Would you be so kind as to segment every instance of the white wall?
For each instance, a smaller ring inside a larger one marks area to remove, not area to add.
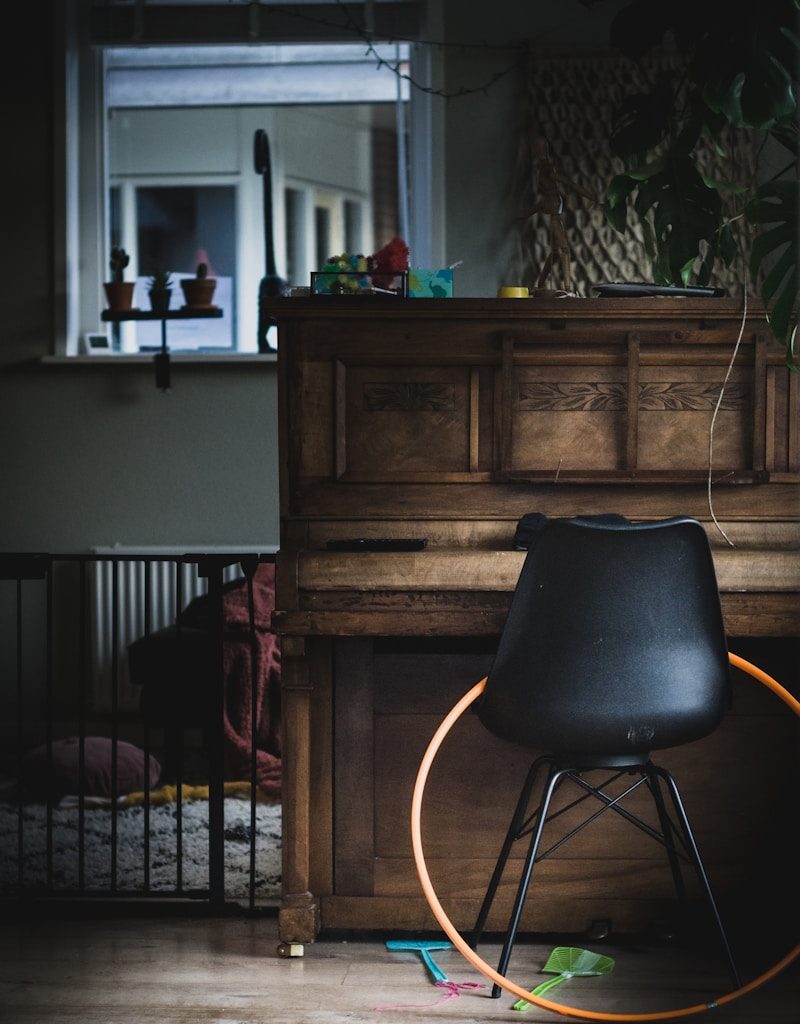
[[[0,431],[3,437],[2,488],[0,492],[0,550],[74,552],[107,545],[158,545],[198,551],[208,545],[263,546],[278,543],[278,486],[275,364],[264,363],[236,366],[182,365],[173,359],[171,391],[164,393],[155,387],[152,365],[31,365],[6,370],[0,380]]]
[[[521,63],[483,92],[482,88],[494,76],[521,59],[519,50],[482,48],[454,49],[445,50],[445,91],[452,93],[462,89],[479,91],[448,99],[445,116],[447,261],[465,260],[456,273],[455,286],[458,296],[494,296],[500,283],[520,283],[509,279],[514,221],[518,213],[513,203],[513,174],[526,104]],[[606,0],[590,10],[577,0],[520,4],[510,0],[496,0],[489,8],[478,0],[444,0],[445,34],[449,40],[495,46],[528,42],[534,51],[602,50],[608,46],[608,25],[612,15],[627,0]]]
[[[41,365],[40,358],[52,352],[56,311],[52,281],[54,198],[61,186],[60,168],[53,165],[53,71],[39,7],[19,4],[17,86],[5,137],[13,141],[3,162],[7,183],[4,217],[5,266],[3,320],[0,330],[0,548],[7,550],[82,550],[105,544],[177,545],[278,543],[275,371],[273,364],[201,365],[173,369],[173,390],[165,395],[155,388],[151,366]],[[520,105],[517,77],[508,76],[484,94],[434,102],[444,127],[444,173],[446,200],[444,254],[447,261],[464,260],[455,280],[458,295],[492,295],[505,273],[505,233],[510,211],[508,192]],[[522,5],[513,0],[495,0],[490,9],[474,0],[444,0],[444,31],[450,39],[516,40],[557,27],[549,42],[566,44],[571,36],[585,45],[599,46],[603,38],[596,25],[617,3],[599,4],[601,13],[590,12],[577,0]],[[445,51],[444,88],[479,84],[505,62],[507,54]]]

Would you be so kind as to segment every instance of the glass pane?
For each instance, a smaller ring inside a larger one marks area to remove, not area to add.
[[[122,236],[121,189],[117,186],[112,186],[109,191],[110,244],[110,249],[117,246],[124,247]]]
[[[305,218],[305,194],[299,189],[286,187],[284,195],[286,234],[286,251],[287,279],[290,284],[305,285],[307,276],[306,269]]]
[[[315,241],[316,263],[317,268],[321,268],[333,253],[331,251],[330,211],[325,207],[315,205]]]
[[[183,321],[170,321],[168,325],[168,344],[171,349],[200,348],[233,348],[235,316],[234,292],[236,239],[235,234],[235,188],[231,186],[202,186],[141,186],[136,189],[136,222],[139,263],[134,302],[139,308],[148,309],[147,278],[158,269],[168,270],[174,276],[170,309],[179,309],[183,304],[183,295],[179,283],[181,277],[194,276],[198,262],[207,263],[209,276],[218,279],[213,303],[223,310],[223,318]],[[136,338],[139,349],[159,347],[161,340],[161,326],[158,322],[136,324]]]
[[[161,186],[157,187],[138,187],[136,193],[139,270],[142,275],[150,275],[159,267],[181,273],[194,273],[198,262],[207,262],[210,275],[235,275],[235,189],[231,186]]]
[[[362,204],[353,200],[346,199],[344,205],[345,227],[345,250],[349,253],[361,253],[363,247],[362,224]]]

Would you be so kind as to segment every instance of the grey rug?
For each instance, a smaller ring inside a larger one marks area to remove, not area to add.
[[[225,894],[227,899],[249,899],[251,814],[250,800],[225,798]],[[281,875],[281,808],[279,804],[256,804],[255,896],[259,901],[279,898]],[[177,814],[175,802],[149,809],[149,888],[156,892],[177,891]],[[145,815],[143,807],[116,809],[116,887],[120,892],[145,891],[144,825]],[[208,801],[194,800],[182,803],[182,891],[208,890]],[[108,808],[86,808],[84,812],[84,868],[86,889],[108,892],[112,881],[112,811]],[[52,889],[65,894],[78,889],[78,808],[55,807],[52,812]],[[23,807],[23,890],[38,889],[47,884],[47,812],[44,804],[28,804]],[[7,895],[19,892],[18,807],[0,804],[0,893]]]

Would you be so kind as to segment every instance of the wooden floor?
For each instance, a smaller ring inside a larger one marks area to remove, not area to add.
[[[383,936],[330,936],[306,947],[303,958],[285,959],[277,955],[277,923],[274,916],[247,917],[147,916],[140,911],[134,916],[55,914],[21,916],[0,925],[0,1020],[9,1024],[150,1024],[190,1024],[367,1024],[415,1021],[457,1020],[466,1024],[496,1020],[531,1024],[576,1018],[536,1008],[521,1013],[511,1010],[515,998],[504,992],[498,1000],[488,998],[488,988],[466,991],[451,1000],[431,1005],[445,993],[434,987],[416,954],[386,951]],[[702,1003],[727,989],[714,950],[692,951],[631,941],[583,942],[569,942],[615,958],[615,968],[609,976],[571,980],[552,990],[548,997],[597,1012],[635,1014],[673,1010]],[[798,961],[764,986],[724,1006],[686,1018],[725,1024],[798,1024],[800,1020],[800,965]],[[547,977],[539,972],[555,942],[527,942],[515,948],[511,974],[518,983],[536,985]],[[454,949],[434,954],[450,981],[482,983],[488,981]],[[748,979],[774,962],[764,963],[762,946],[756,942],[743,967]],[[494,965],[499,947],[487,943],[480,951]]]

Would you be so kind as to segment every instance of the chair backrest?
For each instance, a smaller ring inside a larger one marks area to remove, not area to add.
[[[699,739],[715,729],[730,706],[730,672],[716,577],[708,539],[703,526],[694,519],[679,517],[653,522],[604,523],[578,519],[555,519],[547,524],[526,556],[484,693],[475,709],[485,728],[506,739],[549,753],[633,756]]]

